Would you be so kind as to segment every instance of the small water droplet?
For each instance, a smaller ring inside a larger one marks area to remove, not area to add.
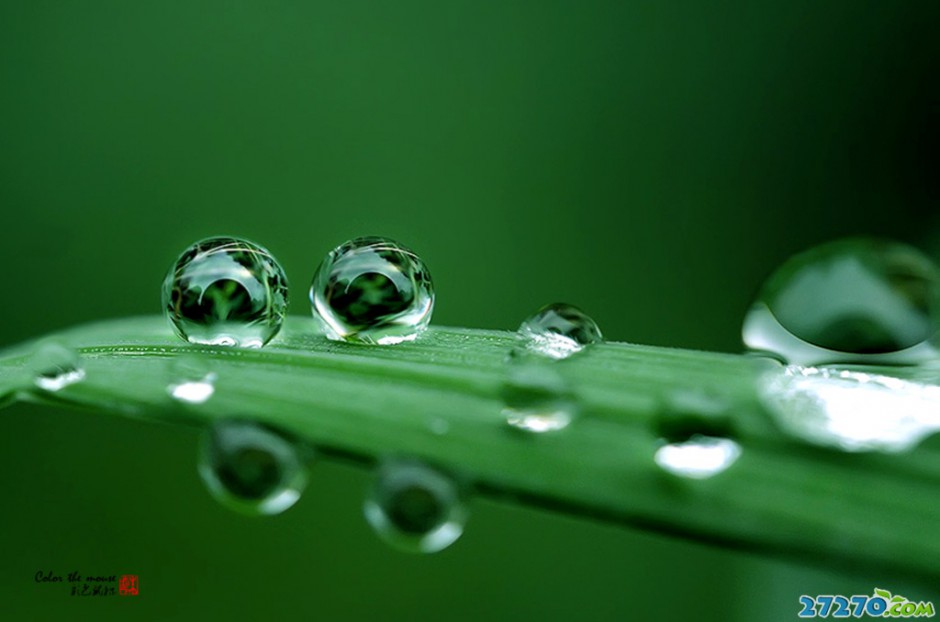
[[[741,456],[741,446],[732,439],[706,436],[696,434],[683,442],[663,444],[656,452],[654,458],[657,465],[664,470],[677,476],[694,479],[706,479],[718,474],[729,468]]]
[[[362,237],[348,241],[331,251],[316,270],[310,290],[310,297],[314,317],[319,320],[327,337],[334,340],[387,345],[413,340],[429,325],[434,303],[434,294],[430,273],[420,257],[399,243],[380,237]]]
[[[306,485],[307,477],[302,448],[296,443],[269,427],[249,421],[228,419],[216,422],[204,432],[199,461],[199,472],[212,496],[225,506],[248,515],[271,515],[280,513],[292,506],[299,498]]]
[[[518,330],[519,337],[524,340],[527,348],[532,351],[554,359],[563,359],[583,350],[588,345],[601,342],[603,338],[599,328],[592,318],[575,306],[562,303],[555,303],[544,306],[523,322]]]
[[[744,320],[743,341],[751,349],[776,353],[787,361],[804,365],[841,362],[904,364],[917,363],[938,356],[936,344],[940,314],[940,272],[927,257],[912,247],[895,242],[860,238],[831,242],[797,255],[785,263],[766,282]]]
[[[446,419],[438,418],[434,418],[429,423],[429,428],[434,435],[441,436],[446,435],[450,429],[450,424]]]
[[[460,537],[467,519],[467,513],[461,488],[453,478],[420,462],[409,460],[396,459],[384,462],[379,469],[375,483],[364,504],[364,514],[369,524],[382,539],[399,549],[407,552],[432,553],[448,547]]]
[[[874,373],[818,367],[789,366],[781,370],[766,372],[759,381],[758,394],[762,402],[781,429],[794,436],[811,443],[852,452],[878,451],[893,453],[912,449],[925,437],[940,430],[940,386],[922,383]]]
[[[198,356],[190,356],[185,355],[171,359],[169,364],[167,393],[175,400],[190,404],[202,404],[209,400],[215,392],[216,373],[209,370],[209,365],[206,359]]]
[[[200,404],[205,402],[213,395],[215,390],[214,383],[216,379],[216,373],[209,373],[199,379],[186,381],[169,385],[168,390],[169,394],[176,400],[192,404]]]
[[[55,392],[81,381],[85,378],[85,371],[82,367],[78,353],[56,342],[44,342],[39,345],[31,357],[29,363],[30,369],[34,375],[33,381],[36,386],[45,391]]]
[[[183,252],[168,273],[163,285],[163,305],[170,323],[181,338],[192,343],[259,348],[271,340],[280,330],[287,309],[288,293],[287,279],[280,265],[266,249],[249,241],[230,237],[213,237],[197,242]]]
[[[668,442],[685,441],[696,435],[721,438],[734,436],[731,414],[731,406],[725,398],[699,389],[678,389],[671,392],[664,398],[655,418],[656,433]]]
[[[566,381],[552,365],[543,360],[524,357],[515,357],[507,367],[507,374],[502,389],[502,396],[504,404],[503,415],[508,425],[517,430],[538,434],[558,431],[567,427],[575,417],[577,411],[575,399]]]

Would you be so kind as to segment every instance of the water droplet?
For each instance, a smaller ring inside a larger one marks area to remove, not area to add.
[[[525,341],[527,349],[555,359],[563,359],[583,350],[586,346],[603,340],[599,327],[590,317],[581,310],[571,305],[562,303],[554,303],[543,307],[524,321],[518,330],[518,335]]]
[[[292,506],[299,498],[308,480],[301,447],[273,429],[255,422],[228,419],[217,422],[205,431],[201,447],[199,473],[213,497],[231,509],[250,515],[271,515],[280,513]]]
[[[169,382],[167,388],[168,394],[175,400],[190,404],[202,404],[209,400],[215,392],[216,373],[209,371],[208,364],[204,358],[193,356],[183,356],[172,359],[169,366]]]
[[[429,423],[429,428],[432,433],[438,436],[444,436],[450,431],[450,424],[446,419],[438,418],[434,418]]]
[[[503,415],[508,425],[517,430],[532,433],[542,433],[559,431],[567,427],[576,415],[576,401],[567,383],[554,367],[543,360],[514,357],[507,368],[507,376],[502,388],[502,396],[504,404]]]
[[[329,253],[317,269],[310,290],[310,298],[314,315],[321,323],[325,333],[330,339],[364,343],[388,345],[414,340],[429,324],[434,304],[434,293],[430,274],[420,257],[397,242],[382,237],[360,237],[344,243]]]
[[[163,303],[167,316],[178,335],[189,342],[202,344],[259,348],[272,339],[280,329],[287,309],[288,291],[287,279],[280,265],[266,249],[249,241],[228,237],[213,237],[197,242],[184,251],[168,273],[163,286]]]
[[[459,538],[463,531],[467,516],[461,489],[452,478],[419,462],[407,460],[392,460],[381,464],[375,484],[364,505],[364,513],[368,522],[382,539],[399,549],[408,552],[433,553],[448,547]]]
[[[797,255],[785,263],[766,282],[743,324],[743,341],[752,349],[776,353],[790,363],[809,364],[844,362],[871,363],[917,363],[937,356],[936,340],[940,313],[940,273],[930,260],[914,248],[894,242],[869,239],[848,239],[829,243]]]
[[[195,380],[191,380],[169,385],[168,390],[169,394],[176,400],[192,404],[200,404],[205,402],[213,395],[215,390],[214,383],[216,379],[216,373],[209,373],[201,378]]]
[[[758,393],[761,401],[779,426],[791,435],[814,444],[855,452],[873,451],[900,452],[913,448],[924,438],[940,429],[940,386],[911,381],[874,373],[814,367],[789,366],[781,370],[767,372],[761,377]]]
[[[657,434],[668,442],[678,442],[685,441],[696,435],[722,438],[734,436],[731,414],[731,407],[727,400],[720,396],[699,389],[679,389],[671,392],[666,396],[657,412],[655,422]]]
[[[55,392],[85,379],[85,372],[81,365],[78,353],[56,342],[46,342],[39,345],[31,357],[29,363],[30,369],[34,375],[33,380],[35,385],[45,391]]]
[[[695,434],[686,441],[661,445],[657,451],[654,458],[657,465],[664,470],[677,476],[695,479],[706,479],[723,472],[733,464],[741,455],[741,446],[732,439],[706,436]]]

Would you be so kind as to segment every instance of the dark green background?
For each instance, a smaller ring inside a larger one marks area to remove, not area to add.
[[[425,257],[437,281],[435,323],[511,329],[542,303],[564,299],[585,308],[611,339],[736,352],[741,316],[763,276],[787,256],[812,244],[847,234],[876,233],[940,250],[936,171],[938,112],[937,2],[354,2],[0,2],[0,194],[4,304],[0,345],[78,323],[159,311],[159,284],[168,265],[185,246],[202,236],[226,233],[258,240],[280,258],[293,284],[292,312],[307,314],[306,287],[321,256],[348,237],[373,233],[400,239]],[[368,473],[320,464],[301,503],[281,517],[253,520],[226,512],[206,495],[195,472],[196,433],[98,415],[20,405],[2,413],[0,610],[10,619],[272,619],[291,612],[301,619],[779,620],[795,618],[798,595],[902,588],[893,578],[839,575],[478,499],[464,539],[440,555],[414,558],[385,548],[363,523],[360,504]],[[141,576],[138,599],[72,599],[67,587],[35,584],[36,570]],[[904,594],[936,601],[940,593]]]

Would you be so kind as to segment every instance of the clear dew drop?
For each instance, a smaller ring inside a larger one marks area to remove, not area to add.
[[[228,237],[214,237],[199,241],[184,251],[170,269],[163,284],[163,306],[170,323],[181,338],[192,343],[253,348],[259,348],[270,341],[280,330],[287,309],[288,285],[283,269],[266,249],[250,241]]]
[[[207,364],[199,358],[184,356],[171,361],[169,373],[170,377],[167,392],[170,397],[179,402],[187,404],[201,404],[206,402],[215,394],[216,373],[209,371]]]
[[[81,381],[85,378],[85,371],[82,367],[79,354],[61,344],[54,342],[41,343],[31,357],[29,363],[29,368],[33,375],[33,381],[36,386],[44,391],[55,392]]]
[[[544,306],[522,323],[517,332],[529,350],[554,359],[564,359],[583,350],[588,345],[601,342],[603,338],[599,328],[595,321],[577,307],[563,303],[555,303]]]
[[[371,344],[388,345],[414,340],[429,325],[434,305],[434,292],[430,273],[419,256],[399,243],[382,237],[361,237],[346,242],[329,253],[319,266],[314,276],[310,290],[310,299],[314,316],[320,323],[327,337],[334,340]]]
[[[683,442],[668,443],[659,447],[655,454],[654,460],[661,469],[677,476],[692,479],[707,479],[728,469],[741,456],[741,446],[733,439],[696,435]]]
[[[507,424],[513,429],[528,433],[540,434],[561,431],[573,421],[577,413],[577,404],[568,384],[553,365],[542,360],[523,356],[515,356],[510,358],[504,383],[501,390],[503,402],[502,414]]]
[[[873,373],[821,367],[794,366],[765,373],[759,381],[758,394],[762,403],[781,429],[793,436],[813,444],[854,452],[876,451],[890,453],[903,452],[913,448],[926,437],[940,430],[940,386]]]
[[[229,508],[248,515],[273,515],[285,511],[298,500],[308,481],[303,448],[271,428],[250,421],[220,420],[205,430],[200,450],[199,473],[212,496]]]
[[[467,513],[461,488],[453,478],[420,462],[399,459],[385,462],[380,466],[375,483],[364,504],[364,514],[368,523],[384,541],[403,551],[417,553],[434,553],[450,546],[461,536],[467,519]]]
[[[859,238],[831,242],[797,255],[786,262],[768,279],[745,318],[742,333],[745,345],[754,350],[774,353],[788,362],[805,365],[842,362],[874,364],[912,364],[938,357],[937,343],[940,312],[940,271],[926,256],[910,246],[890,241]]]
[[[200,404],[209,400],[215,392],[215,388],[214,384],[216,379],[216,373],[209,373],[201,378],[169,385],[168,390],[171,397],[178,401],[193,404]]]

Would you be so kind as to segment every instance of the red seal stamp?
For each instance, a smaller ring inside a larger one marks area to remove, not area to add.
[[[138,581],[138,575],[122,575],[119,582],[119,593],[123,596],[137,596],[139,592]]]

